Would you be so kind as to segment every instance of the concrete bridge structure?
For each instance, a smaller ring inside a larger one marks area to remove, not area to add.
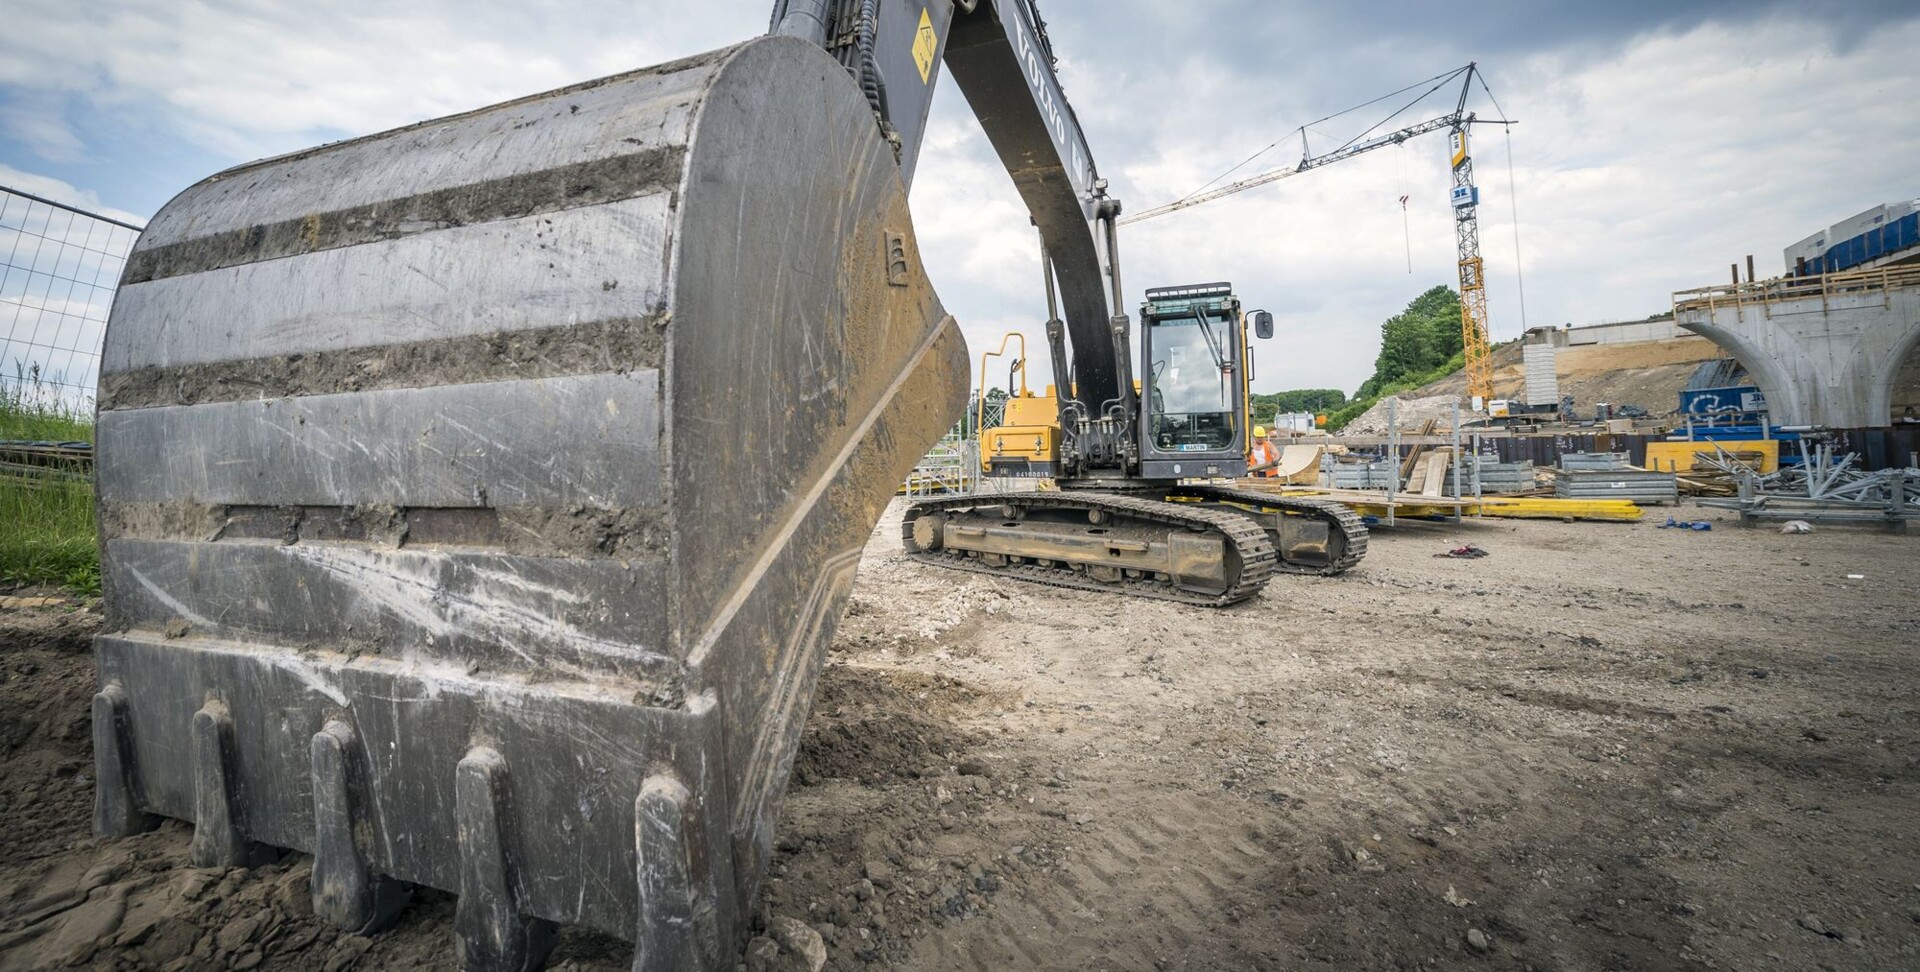
[[[1674,295],[1675,321],[1680,327],[1709,338],[1741,362],[1767,398],[1772,423],[1789,426],[1816,425],[1837,428],[1883,427],[1891,424],[1894,383],[1908,354],[1920,343],[1920,265],[1904,265],[1810,277],[1790,277],[1682,291]]]

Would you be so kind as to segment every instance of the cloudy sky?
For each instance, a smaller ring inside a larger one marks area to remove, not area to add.
[[[1763,274],[1780,272],[1782,247],[1873,204],[1920,197],[1919,7],[1909,2],[1638,2],[1326,3],[1279,0],[1043,0],[1067,90],[1113,191],[1136,211],[1185,194],[1304,123],[1475,60],[1516,128],[1478,131],[1482,234],[1495,339],[1510,338],[1528,325],[1640,318],[1667,307],[1671,290],[1724,280],[1728,264],[1754,253]],[[335,0],[324,5],[258,0],[7,0],[8,29],[0,33],[0,183],[142,222],[186,184],[238,162],[474,107],[725,45],[765,30],[768,0],[550,0],[537,4],[457,0]],[[1334,386],[1350,391],[1371,371],[1379,323],[1429,286],[1455,280],[1444,135],[1435,135],[1127,229],[1122,244],[1129,287],[1229,279],[1249,304],[1274,311],[1281,336],[1260,350],[1257,389]],[[912,197],[921,244],[938,289],[977,347],[1014,328],[1040,338],[1038,248],[1019,201],[952,86],[940,93]],[[1361,112],[1315,130],[1314,149],[1330,148],[1379,119]],[[1290,141],[1253,168],[1298,158]]]

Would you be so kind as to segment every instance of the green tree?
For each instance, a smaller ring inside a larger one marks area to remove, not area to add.
[[[1264,421],[1279,413],[1328,413],[1343,407],[1347,402],[1347,394],[1337,389],[1297,389],[1274,393],[1254,394],[1251,398],[1252,411],[1257,421]]]
[[[1373,372],[1345,405],[1336,405],[1329,415],[1327,429],[1335,432],[1373,406],[1380,398],[1443,379],[1465,366],[1458,295],[1448,286],[1434,286],[1414,299],[1404,310],[1381,325],[1381,345]]]
[[[1435,286],[1414,299],[1404,311],[1383,322],[1381,329],[1381,346],[1373,373],[1356,393],[1355,400],[1377,398],[1389,387],[1428,373],[1462,351],[1459,298],[1449,286]]]

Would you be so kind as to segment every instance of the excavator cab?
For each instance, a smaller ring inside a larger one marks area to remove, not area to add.
[[[1141,476],[1148,479],[1237,477],[1245,474],[1245,457],[1250,444],[1247,406],[1249,350],[1245,331],[1246,319],[1229,283],[1207,284],[1149,289],[1141,309],[1141,372],[1145,377],[1141,408]]]

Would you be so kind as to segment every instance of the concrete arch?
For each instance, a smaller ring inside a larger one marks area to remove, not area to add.
[[[1920,326],[1915,325],[1916,316],[1920,316],[1920,295],[1908,293],[1907,309],[1909,325],[1886,357],[1880,361],[1874,378],[1870,409],[1873,414],[1885,417],[1884,421],[1893,422],[1900,418],[1894,414],[1894,392],[1900,376],[1920,347]]]
[[[1783,421],[1780,416],[1805,413],[1807,406],[1791,374],[1740,327],[1738,317],[1724,324],[1715,319],[1733,316],[1729,311],[1719,310],[1715,313],[1704,313],[1699,321],[1682,316],[1679,321],[1680,327],[1708,338],[1738,361],[1766,397],[1775,422]]]
[[[1883,427],[1892,421],[1892,388],[1906,358],[1920,342],[1920,285],[1856,290],[1789,298],[1772,298],[1763,303],[1686,307],[1675,316],[1680,327],[1709,338],[1740,360],[1768,398],[1773,421],[1785,425],[1820,425],[1839,428]]]

